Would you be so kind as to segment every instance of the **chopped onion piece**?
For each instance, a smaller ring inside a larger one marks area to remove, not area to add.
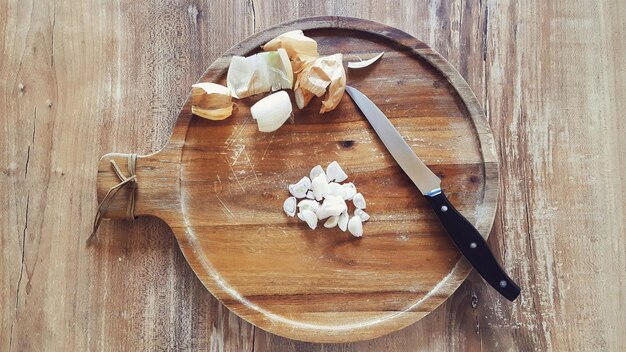
[[[307,224],[311,229],[315,229],[317,225],[318,220],[316,214],[310,210],[303,210],[298,213],[298,218],[303,221],[305,221]]]
[[[191,110],[193,114],[210,120],[222,120],[232,115],[233,107],[232,98],[228,88],[218,84],[207,82],[192,85],[192,96],[191,94],[192,106]]]
[[[304,176],[298,183],[294,184],[290,184],[288,187],[289,191],[294,197],[299,198],[305,198],[307,193],[311,188],[311,181],[308,177]]]
[[[368,221],[370,217],[366,212],[361,209],[359,209],[357,208],[354,213],[356,215],[354,216],[359,216],[363,222]]]
[[[319,174],[319,175],[315,177],[312,181],[312,190],[316,200],[320,201],[328,191],[328,183],[325,174]]]
[[[313,192],[310,189],[308,192],[307,190],[306,197],[308,199],[315,199]]]
[[[332,181],[341,182],[345,181],[348,177],[341,167],[337,162],[338,161],[332,161],[328,166],[326,172],[327,175],[329,180]]]
[[[323,202],[317,213],[318,219],[322,220],[331,216],[338,216],[343,212],[347,211],[347,206],[345,202],[341,197],[334,196],[330,196],[325,197]]]
[[[349,62],[347,67],[356,69],[360,68],[364,68],[372,64],[378,60],[383,56],[384,52],[380,53],[374,57],[367,60],[360,61],[354,62]]]
[[[339,216],[332,216],[328,218],[324,224],[324,227],[327,228],[332,228],[336,226],[337,226],[339,220]]]
[[[358,216],[354,216],[349,220],[348,225],[348,230],[353,236],[357,237],[361,237],[363,234],[363,230],[362,221],[360,217]]]
[[[300,211],[305,210],[309,210],[317,214],[320,208],[320,205],[317,201],[313,200],[306,199],[301,201],[298,204],[298,209],[300,209]]]
[[[344,194],[342,186],[338,183],[334,182],[332,182],[328,184],[328,188],[327,192],[325,196],[331,195],[340,197],[344,200]]]
[[[259,131],[264,132],[273,132],[279,128],[288,120],[292,113],[292,105],[288,94],[284,90],[270,95],[260,100],[251,107],[250,111],[253,117],[257,122]]]
[[[366,207],[366,203],[364,198],[362,194],[361,193],[357,193],[353,198],[353,203],[356,208],[361,209],[365,209]]]
[[[232,96],[241,99],[253,95],[283,89],[291,89],[293,86],[293,70],[289,61],[288,55],[284,49],[279,49],[275,51],[259,53],[249,57],[233,56],[229,68],[227,76],[227,84]]]
[[[357,191],[355,185],[352,183],[346,183],[341,185],[344,200],[352,200],[355,195],[356,195]]]
[[[294,197],[289,197],[284,201],[283,208],[284,212],[289,216],[292,217],[295,215],[296,211],[296,198]]]
[[[315,179],[318,175],[323,174],[327,182],[329,181],[329,180],[324,170],[321,165],[316,165],[310,172],[310,176],[309,176],[311,180]]]
[[[345,232],[347,230],[347,226],[349,221],[349,216],[347,212],[347,211],[339,215],[338,224],[339,228],[343,231]]]

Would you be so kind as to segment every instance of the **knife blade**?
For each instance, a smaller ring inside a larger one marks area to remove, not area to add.
[[[507,299],[511,301],[515,300],[520,294],[520,288],[505,272],[495,258],[484,239],[478,231],[449,201],[441,188],[441,180],[420,160],[386,116],[369,98],[355,88],[347,86],[346,91],[370,123],[387,149],[402,169],[425,197],[448,234],[459,250],[486,282]]]

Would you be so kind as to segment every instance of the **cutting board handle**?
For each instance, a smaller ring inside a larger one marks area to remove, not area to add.
[[[156,216],[168,222],[181,213],[180,183],[182,151],[190,120],[190,105],[186,103],[173,129],[171,137],[166,146],[159,151],[148,155],[137,155],[135,162],[135,172],[136,180],[133,187],[125,186],[114,195],[105,209],[101,209],[100,216],[104,219],[127,219],[128,205],[131,200],[131,192],[134,192],[134,212],[133,217],[148,215]],[[115,161],[124,176],[129,178],[128,159],[131,154],[119,153],[108,153],[101,157],[99,162],[96,185],[98,202],[99,205],[111,188],[122,182],[113,168],[111,161]]]
[[[177,213],[180,208],[180,165],[179,152],[167,148],[159,152],[149,155],[137,155],[135,161],[135,180],[119,188],[118,192],[110,192],[107,200],[100,210],[103,219],[126,219],[144,215],[167,216],[166,213]],[[97,181],[97,187],[98,203],[100,204],[111,189],[123,181],[115,171],[112,161],[117,165],[123,177],[128,178],[132,176],[129,166],[128,161],[132,154],[116,153],[109,153],[101,157],[98,168]],[[134,209],[129,217],[129,203],[134,202]]]

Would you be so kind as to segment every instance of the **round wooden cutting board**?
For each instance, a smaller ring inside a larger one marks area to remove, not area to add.
[[[403,328],[430,313],[455,291],[471,269],[455,248],[420,193],[394,160],[346,93],[337,109],[320,116],[320,98],[301,111],[294,107],[295,120],[273,133],[260,133],[248,109],[263,96],[239,99],[234,115],[223,121],[209,121],[191,115],[189,100],[182,109],[169,144],[157,154],[137,157],[135,215],[155,215],[169,223],[189,264],[208,290],[237,315],[265,330],[294,339],[318,342],[345,342],[372,338]],[[362,70],[347,69],[347,83],[365,93],[389,118],[417,154],[442,180],[442,186],[458,209],[487,237],[495,215],[498,183],[498,167],[492,136],[482,110],[467,84],[450,64],[427,45],[399,30],[370,21],[338,17],[319,17],[299,20],[265,30],[236,45],[211,65],[200,81],[224,84],[231,56],[257,53],[261,45],[283,32],[299,28],[318,42],[320,55],[344,53],[344,62],[367,59],[384,50],[385,56],[375,64]],[[365,198],[371,219],[364,224],[364,237],[356,238],[335,228],[310,230],[305,223],[283,214],[282,203],[289,195],[287,189],[318,164],[325,166],[334,160],[339,162]],[[107,154],[101,160],[98,173],[98,195],[101,200],[109,188],[119,182],[109,163],[114,159],[127,175],[126,154]],[[104,216],[108,218],[124,218],[131,189],[127,186],[116,195]]]

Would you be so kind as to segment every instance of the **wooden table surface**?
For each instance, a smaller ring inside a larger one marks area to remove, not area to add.
[[[0,351],[127,350],[296,351],[477,351],[536,350],[617,351],[626,349],[626,277],[626,205],[626,144],[622,135],[626,132],[626,3],[622,1],[433,1],[429,3],[409,1],[243,1],[202,3],[198,1],[114,2],[90,1],[1,1],[0,5],[0,230]],[[105,222],[100,229],[98,246],[85,247],[96,205],[95,184],[98,158],[107,151],[150,153],[165,144],[189,88],[215,58],[237,42],[259,30],[290,19],[316,15],[341,15],[371,19],[402,29],[434,47],[459,70],[484,106],[496,140],[501,166],[499,209],[489,243],[524,290],[513,305],[496,295],[475,273],[436,311],[410,327],[379,339],[352,344],[322,345],[297,342],[265,333],[230,313],[199,282],[184,259],[170,230],[158,219],[140,218],[133,222]]]

